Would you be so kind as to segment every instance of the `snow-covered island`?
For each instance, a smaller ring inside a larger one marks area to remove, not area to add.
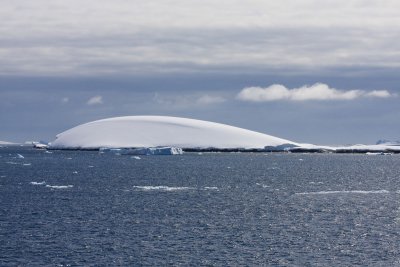
[[[81,149],[85,150],[105,148],[143,148],[170,147],[181,148],[186,151],[229,150],[251,150],[264,149],[265,146],[280,146],[287,144],[294,146],[298,145],[297,143],[287,140],[253,131],[218,123],[192,119],[162,116],[128,116],[126,117],[118,117],[95,121],[80,125],[57,135],[56,140],[50,143],[49,149]]]
[[[309,144],[301,144],[296,147],[290,148],[290,152],[295,153],[367,153],[371,155],[376,155],[380,154],[381,155],[395,153],[400,153],[400,145],[389,143],[391,144],[387,144],[367,145],[361,144],[345,146],[321,146]]]
[[[262,152],[335,153],[365,153],[369,152],[376,153],[400,153],[400,143],[382,143],[375,145],[329,146],[321,146],[310,144],[304,144],[249,130],[219,123],[185,118],[161,116],[125,116],[99,120],[83,124],[70,129],[57,135],[55,140],[49,144],[48,149],[95,150],[120,152],[120,154],[141,155],[168,154],[180,154],[184,151],[194,152],[199,151]]]

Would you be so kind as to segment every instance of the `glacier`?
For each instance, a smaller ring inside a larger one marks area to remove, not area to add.
[[[99,120],[79,125],[57,135],[55,140],[49,144],[49,149],[82,149],[119,148],[149,148],[166,147],[188,149],[263,149],[267,146],[273,147],[288,144],[297,146],[297,143],[284,139],[253,131],[228,125],[212,122],[200,120],[176,117],[160,116],[126,116],[124,117],[117,117]]]

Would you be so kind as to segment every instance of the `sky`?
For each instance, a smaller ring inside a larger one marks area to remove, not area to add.
[[[33,140],[53,141],[58,133],[83,123],[109,117],[131,115],[161,115],[193,118],[229,124],[299,142],[332,145],[365,143],[372,144],[381,139],[400,140],[400,26],[400,1],[340,0],[331,1],[301,0],[296,1],[234,0],[165,0],[161,1],[49,0],[0,0],[0,140],[18,142]]]

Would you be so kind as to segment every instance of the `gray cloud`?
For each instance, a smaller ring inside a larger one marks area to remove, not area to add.
[[[197,103],[201,105],[205,105],[214,104],[222,103],[226,101],[226,99],[220,96],[212,96],[207,94],[198,98],[196,102]]]
[[[103,104],[103,97],[99,95],[95,96],[94,96],[90,98],[87,102],[87,105],[96,105]]]
[[[384,98],[393,97],[396,95],[384,90],[374,90],[369,92],[362,90],[338,90],[334,88],[330,88],[327,84],[317,83],[308,87],[307,85],[297,88],[289,89],[282,85],[274,84],[266,88],[258,87],[246,87],[237,94],[237,99],[245,101],[256,102],[265,102],[285,100],[296,101],[300,101],[321,100],[325,101],[332,100],[354,100],[362,97],[377,98]]]
[[[357,0],[341,5],[341,1],[327,2],[322,7],[318,1],[307,0],[295,1],[283,0],[278,3],[256,0],[250,5],[240,1],[187,1],[173,0],[165,2],[151,3],[118,0],[111,3],[105,0],[80,2],[73,0],[69,2],[40,0],[34,2],[17,0],[6,4],[0,11],[2,17],[0,51],[1,59],[0,74],[27,75],[110,75],[136,73],[192,72],[244,70],[279,71],[322,71],[327,69],[349,67],[369,67],[400,68],[397,40],[400,36],[400,21],[395,11],[400,8],[400,3],[393,1],[382,3],[370,2],[365,6],[365,1]]]
[[[158,93],[154,93],[153,101],[161,105],[170,107],[172,109],[185,109],[189,108],[206,106],[218,104],[225,102],[226,98],[218,95],[212,94],[214,95],[206,94],[185,94],[179,93],[181,94],[174,94],[162,95]]]

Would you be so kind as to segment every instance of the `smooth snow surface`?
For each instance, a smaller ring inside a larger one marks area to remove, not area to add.
[[[164,146],[186,148],[263,148],[266,146],[275,146],[285,144],[295,144],[294,142],[253,131],[227,125],[205,121],[183,118],[159,116],[126,116],[106,119],[95,121],[80,125],[57,135],[57,139],[49,146],[54,149],[94,149],[102,147],[117,148],[142,147],[155,147]]]

